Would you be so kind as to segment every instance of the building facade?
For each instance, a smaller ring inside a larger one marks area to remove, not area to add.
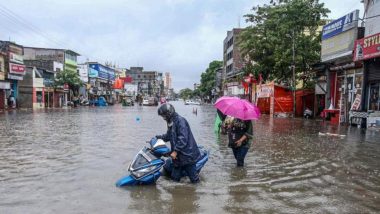
[[[341,123],[348,123],[350,119],[350,113],[352,110],[352,106],[356,98],[362,96],[363,64],[353,62],[353,57],[354,41],[359,38],[362,38],[364,34],[364,28],[358,27],[359,15],[359,10],[355,10],[338,19],[334,20],[323,27],[322,36],[321,62],[325,64],[322,78],[326,83],[326,90],[324,94],[324,105],[323,115],[330,114],[331,116],[331,122],[336,124]],[[316,91],[320,88],[320,84],[316,86]]]
[[[69,71],[77,73],[77,58],[79,54],[71,50],[67,49],[56,49],[48,48],[28,47],[24,47],[24,56],[25,60],[35,60],[50,61],[54,66],[54,62],[58,65],[59,63],[63,65],[62,71]],[[59,107],[66,106],[69,99],[70,101],[72,95],[70,90],[65,90],[62,85],[54,89],[54,93],[53,97],[54,107]],[[59,72],[61,71],[56,71]]]
[[[126,76],[130,76],[132,79],[132,84],[133,84],[137,85],[138,91],[141,95],[146,96],[152,96],[157,97],[161,96],[161,94],[163,90],[163,86],[164,86],[162,73],[155,71],[145,71],[144,72],[143,67],[130,67],[130,69],[126,71]]]
[[[101,64],[97,62],[89,62],[87,63],[88,67],[88,71],[89,85],[90,83],[89,90],[89,95],[92,97],[103,96],[106,98],[107,102],[113,102],[113,98],[114,92],[112,88],[113,83],[114,85],[115,79],[115,69],[109,67]]]
[[[235,28],[230,31],[227,32],[227,36],[224,40],[223,51],[223,68],[224,68],[226,80],[234,77],[240,73],[244,65],[243,62],[240,52],[238,48],[237,40],[239,35],[242,30],[241,28]]]
[[[54,79],[57,73],[63,71],[63,64],[59,62],[48,60],[24,60],[24,62],[27,67],[27,73],[34,72],[33,77],[33,81],[28,83],[22,83],[22,89],[20,86],[20,94],[22,90],[23,96],[31,91],[29,89],[38,83],[39,79],[37,78],[42,78],[42,87],[41,85],[43,96],[43,103],[45,108],[61,107],[63,104],[63,98],[59,100],[54,100],[55,94],[54,85]],[[24,107],[31,105],[24,103],[19,103]],[[23,97],[22,102],[29,102],[29,99],[24,99]],[[39,104],[34,108],[38,108]],[[24,80],[27,82],[28,80]]]
[[[353,106],[361,110],[351,116],[355,119],[359,119],[363,118],[367,121],[366,126],[380,128],[380,127],[377,121],[380,121],[380,16],[379,18],[380,10],[380,0],[365,0],[364,2],[365,20],[365,33],[364,38],[360,38],[355,41],[353,59],[354,63],[362,63],[364,66],[364,70],[362,78],[362,82],[363,84],[361,96],[356,99]]]
[[[241,74],[241,71],[244,66],[243,58],[241,56],[237,43],[239,34],[243,29],[239,28],[235,28],[230,31],[228,31],[223,43],[223,74],[224,82],[229,84],[222,85],[225,95],[241,95],[244,91],[240,83],[237,79],[238,75]]]
[[[165,72],[165,74],[163,78],[164,89],[163,94],[167,97],[171,98],[172,96],[170,92],[170,90],[172,87],[172,80],[170,72]]]
[[[12,42],[6,41],[0,41],[0,64],[1,62],[0,69],[0,86],[0,109],[13,108],[17,107],[18,102],[19,82],[22,81],[25,74],[25,69],[24,60],[23,56],[24,50],[23,46],[17,44]]]

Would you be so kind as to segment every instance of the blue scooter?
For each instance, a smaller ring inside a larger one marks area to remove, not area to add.
[[[152,138],[149,142],[150,147],[143,147],[134,158],[129,166],[128,170],[130,174],[120,179],[115,183],[117,187],[137,185],[141,185],[154,184],[158,179],[161,175],[161,170],[163,167],[165,172],[169,174],[171,173],[173,166],[171,158],[163,158],[170,155],[171,150],[167,146],[165,142],[161,139]],[[203,147],[199,146],[200,151],[201,155],[196,164],[196,168],[199,173],[202,168],[208,160],[209,154]],[[182,176],[186,176],[186,172],[182,171]]]

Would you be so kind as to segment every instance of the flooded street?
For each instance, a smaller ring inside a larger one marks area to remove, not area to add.
[[[138,151],[151,137],[166,132],[166,124],[157,114],[157,107],[123,107],[119,105],[101,108],[90,108],[64,109],[45,111],[23,111],[0,113],[0,213],[199,213],[376,213],[380,211],[380,132],[362,130],[354,127],[343,127],[339,128],[326,125],[322,121],[263,117],[254,124],[255,139],[247,156],[245,168],[236,168],[236,162],[224,136],[218,137],[213,132],[215,109],[211,106],[198,106],[198,115],[192,113],[193,106],[186,106],[181,102],[173,102],[178,113],[188,119],[197,143],[205,146],[210,152],[210,158],[201,173],[201,184],[193,185],[186,179],[179,183],[174,183],[164,176],[160,178],[156,185],[121,188],[115,187],[115,182],[121,177],[126,175],[129,163]],[[319,132],[340,133],[342,137],[320,135]]]

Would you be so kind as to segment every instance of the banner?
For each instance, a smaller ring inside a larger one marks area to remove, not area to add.
[[[354,101],[350,109],[351,111],[355,111],[359,110],[361,102],[361,96],[360,94],[356,94],[355,100]]]
[[[378,33],[355,41],[354,50],[354,55],[353,60],[356,61],[364,60],[379,57],[380,55],[380,33]]]

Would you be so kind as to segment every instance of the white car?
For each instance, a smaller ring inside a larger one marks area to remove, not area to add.
[[[144,98],[142,104],[142,105],[146,106],[150,105],[149,99]]]
[[[190,100],[186,100],[185,103],[185,105],[200,105],[202,104],[198,101]]]

